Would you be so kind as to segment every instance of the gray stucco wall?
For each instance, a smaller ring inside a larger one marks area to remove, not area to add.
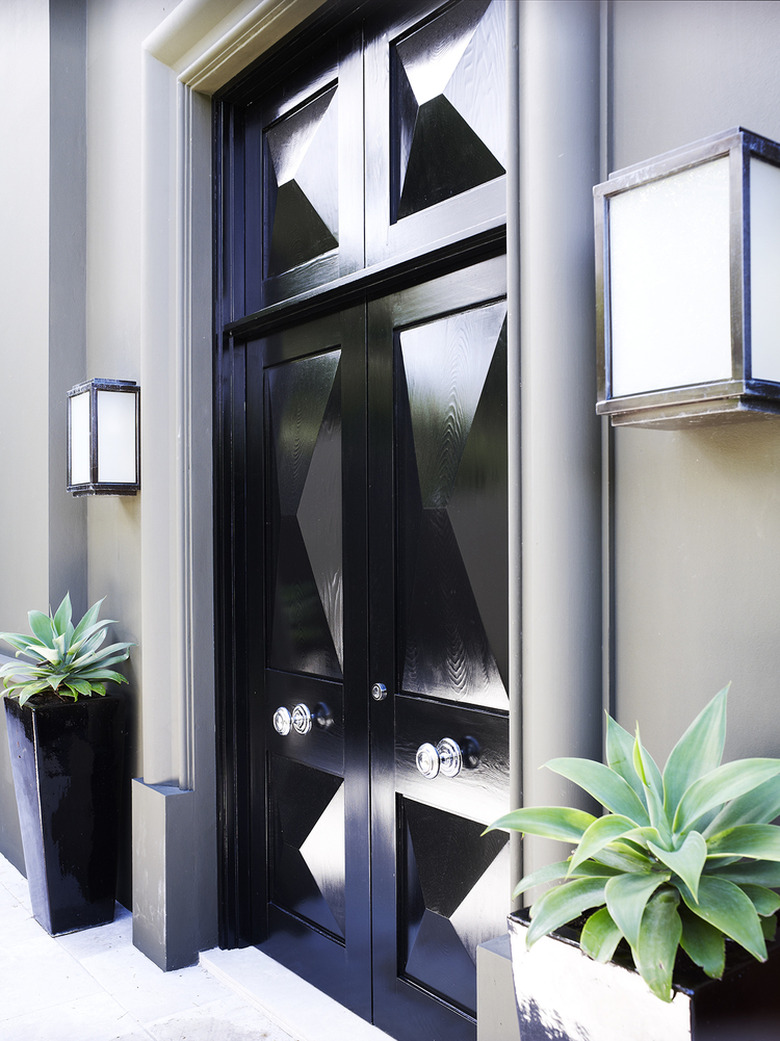
[[[644,743],[663,760],[680,731],[711,696],[731,680],[727,756],[780,754],[780,718],[777,712],[780,663],[780,420],[769,418],[749,423],[726,422],[715,428],[678,431],[622,429],[613,433],[614,475],[610,491],[613,505],[614,657],[613,687],[618,718],[630,730],[639,718]],[[618,2],[611,6],[610,167],[616,169],[739,124],[773,139],[780,139],[780,4],[773,2],[664,2]]]

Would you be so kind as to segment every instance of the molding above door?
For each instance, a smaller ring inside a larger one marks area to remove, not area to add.
[[[326,3],[326,0],[213,0],[183,0],[180,4],[144,41],[145,50],[174,71],[178,79],[193,89],[211,95]]]

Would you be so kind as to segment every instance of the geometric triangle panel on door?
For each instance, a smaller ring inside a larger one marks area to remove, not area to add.
[[[495,550],[508,544],[508,507],[506,426],[507,421],[506,366],[506,321],[505,317],[493,356],[447,507],[447,512],[463,561],[480,618],[504,688],[508,692],[508,625],[505,607],[508,596],[508,573],[506,555]],[[497,700],[496,707],[508,708],[507,694]],[[506,312],[505,305],[500,305],[499,313]],[[480,488],[479,497],[473,493],[476,487]]]
[[[264,131],[268,174],[266,186],[267,224],[271,230],[267,254],[267,275],[278,274],[312,260],[338,246],[338,165],[337,142],[338,120],[337,88],[333,86]]]
[[[344,890],[345,884],[343,779],[281,756],[273,756],[270,765],[270,779],[273,831],[273,867],[271,881],[271,898],[277,905],[341,938],[344,934]]]
[[[399,336],[412,428],[423,508],[445,507],[449,500],[504,319],[505,305],[501,303],[457,314],[402,331]]]
[[[473,1012],[476,998],[476,948],[480,943],[501,933],[504,928],[508,897],[509,864],[507,836],[499,831],[483,837],[484,825],[411,800],[402,803],[405,822],[405,876],[401,890],[406,894],[407,948],[404,974]]]
[[[307,838],[299,849],[334,917],[339,925],[342,936],[345,932],[345,894],[344,890],[345,870],[344,825],[344,788],[342,783],[338,788]]]
[[[298,520],[322,606],[325,614],[340,668],[343,673],[343,563],[342,540],[343,535],[341,490],[342,478],[341,382],[339,366],[334,376],[333,385],[314,449],[297,512]]]
[[[475,0],[451,7],[397,42],[393,49],[396,69],[397,171],[398,190],[397,218],[403,218],[501,176],[505,172],[506,152],[504,77],[505,57],[503,15],[499,5],[488,0]]]
[[[402,654],[403,690],[504,710],[508,707],[506,676],[507,632],[503,600],[496,592],[506,581],[506,494],[505,303],[500,302],[469,310],[402,331],[399,336],[399,457],[405,460],[400,480],[399,505],[402,514],[400,554],[405,644]]]
[[[340,350],[333,351],[276,366],[267,371],[268,421],[271,523],[270,540],[270,635],[268,661],[270,667],[341,679],[342,625],[341,407],[339,374]]]

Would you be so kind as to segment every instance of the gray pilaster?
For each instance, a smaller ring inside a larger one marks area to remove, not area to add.
[[[600,13],[598,2],[526,0],[520,14],[520,235],[522,503],[523,576],[522,580],[523,674],[522,713],[523,801],[526,805],[555,804],[577,798],[557,776],[538,767],[554,755],[601,756],[601,628],[600,427],[595,415],[595,329],[593,276],[592,185],[599,179]],[[558,857],[560,849],[546,851],[542,842],[525,840],[525,871]]]

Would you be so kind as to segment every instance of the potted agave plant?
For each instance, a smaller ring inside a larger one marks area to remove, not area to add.
[[[545,886],[529,910],[509,917],[516,994],[523,1041],[677,1041],[681,1039],[747,1041],[780,1037],[780,1001],[777,977],[780,949],[766,944],[774,935],[780,898],[780,827],[771,823],[780,813],[780,759],[752,758],[721,764],[725,740],[727,687],[700,713],[672,750],[662,773],[641,742],[638,727],[634,737],[607,716],[606,764],[578,758],[557,758],[544,765],[584,789],[605,808],[602,816],[567,807],[531,807],[512,811],[490,826],[558,840],[574,846],[570,856],[521,878],[514,895]]]
[[[124,738],[122,697],[107,693],[106,684],[127,682],[113,667],[128,657],[131,644],[123,642],[103,646],[111,620],[97,621],[102,600],[92,606],[74,627],[70,597],[67,593],[55,613],[29,612],[30,635],[0,632],[0,638],[12,647],[21,661],[10,660],[0,670],[6,692],[4,698],[11,763],[34,918],[52,935],[104,923],[113,920]]]

